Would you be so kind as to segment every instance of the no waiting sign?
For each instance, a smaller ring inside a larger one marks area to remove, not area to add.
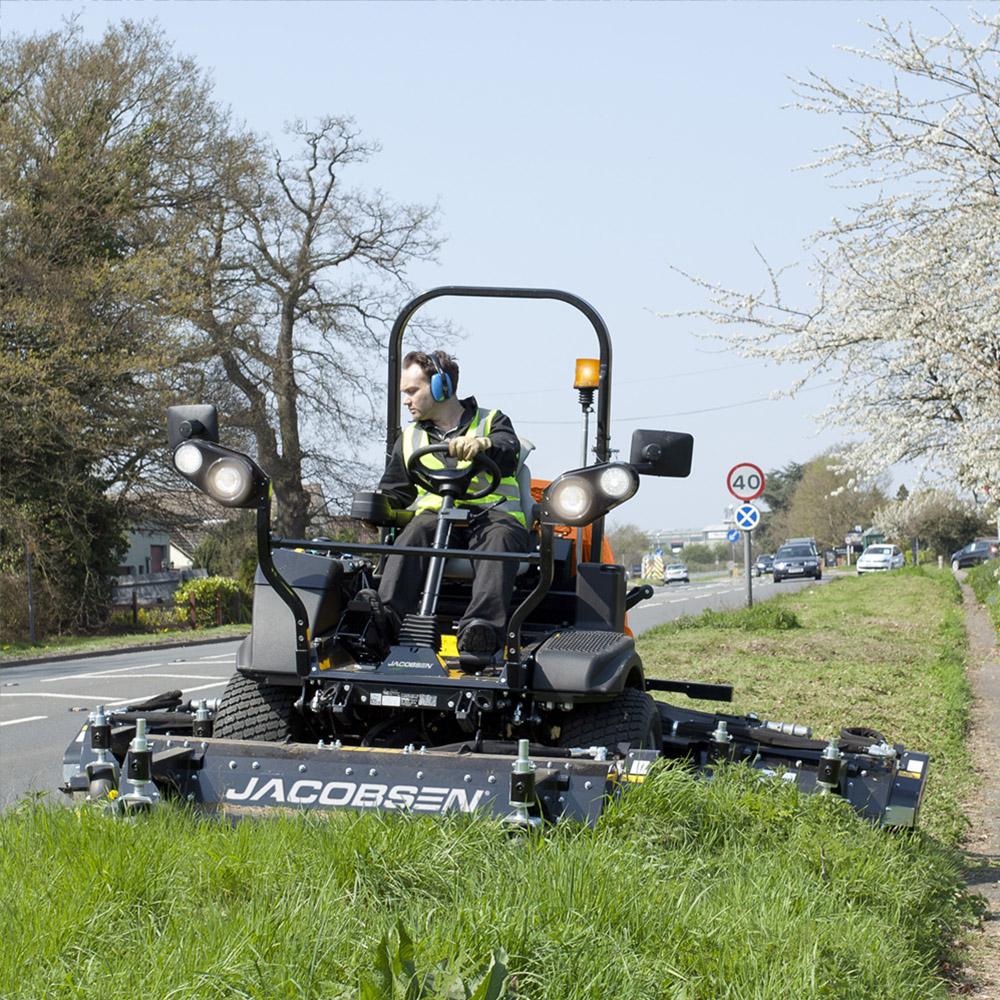
[[[736,464],[729,472],[726,481],[728,491],[737,499],[747,502],[759,497],[763,493],[765,486],[765,477],[763,472],[757,465],[747,462]]]

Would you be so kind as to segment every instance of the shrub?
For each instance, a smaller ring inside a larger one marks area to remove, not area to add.
[[[248,598],[246,592],[238,581],[229,577],[214,576],[189,580],[175,591],[175,600],[179,611],[189,616],[193,602],[196,628],[205,628],[220,624],[232,624],[245,620]]]

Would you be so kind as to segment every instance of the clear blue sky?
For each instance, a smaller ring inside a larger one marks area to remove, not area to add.
[[[217,95],[254,128],[279,138],[285,119],[349,114],[384,149],[353,181],[383,188],[398,201],[439,202],[446,241],[439,264],[413,269],[415,285],[468,284],[556,286],[581,294],[603,314],[615,344],[612,443],[626,457],[632,429],[648,426],[690,431],[696,438],[694,472],[688,480],[648,480],[616,519],[649,528],[696,527],[719,519],[728,499],[723,480],[728,467],[743,459],[770,468],[808,459],[843,436],[817,427],[811,418],[826,400],[824,390],[807,391],[798,398],[689,414],[754,399],[790,385],[796,372],[745,361],[694,335],[705,325],[657,315],[705,304],[699,292],[669,269],[675,266],[730,287],[755,288],[765,280],[752,245],[780,265],[802,259],[804,239],[850,205],[850,193],[834,189],[820,172],[795,170],[838,136],[838,122],[785,108],[792,100],[790,79],[813,71],[841,78],[871,71],[836,46],[868,46],[872,37],[864,22],[883,16],[942,33],[945,21],[925,3],[613,3],[91,2],[0,0],[0,31],[23,33],[51,29],[76,9],[87,34],[96,36],[109,20],[156,18],[179,49],[213,72]],[[579,462],[581,424],[572,382],[574,357],[595,353],[589,327],[565,306],[475,302],[441,308],[469,334],[458,348],[464,390],[509,413],[519,431],[538,445],[532,471],[549,477]],[[948,15],[962,24],[966,5],[945,4]]]

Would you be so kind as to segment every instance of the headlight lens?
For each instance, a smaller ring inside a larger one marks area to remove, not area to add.
[[[637,477],[628,467],[620,465],[611,465],[600,474],[599,485],[602,492],[611,499],[622,500],[628,497],[635,491],[637,484]]]
[[[549,502],[554,512],[559,518],[569,521],[576,521],[585,517],[593,501],[593,493],[591,487],[584,479],[570,478],[556,485],[549,497]]]
[[[205,488],[212,497],[225,505],[239,505],[247,500],[253,488],[253,477],[251,467],[241,459],[227,457],[218,460],[209,468],[205,482]]]
[[[203,464],[204,458],[202,451],[195,445],[191,443],[183,443],[176,450],[174,454],[174,464],[178,471],[187,476],[197,473]]]

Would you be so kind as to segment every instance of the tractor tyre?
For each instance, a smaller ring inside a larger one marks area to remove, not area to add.
[[[660,751],[662,744],[662,728],[660,716],[653,698],[645,692],[634,688],[627,688],[612,701],[582,705],[573,710],[561,728],[559,743],[560,747],[579,747],[604,746],[611,753],[616,753],[620,743],[628,743],[635,749],[653,749]]]
[[[213,737],[218,738],[275,742],[287,742],[292,740],[296,715],[294,704],[300,693],[299,688],[266,684],[238,673],[229,680],[214,720]]]

